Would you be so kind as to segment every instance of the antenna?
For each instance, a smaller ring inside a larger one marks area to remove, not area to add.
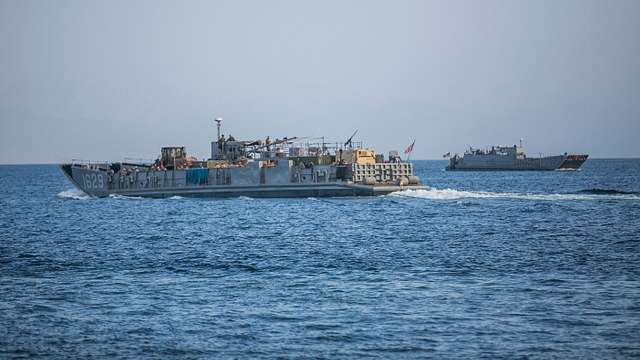
[[[523,140],[523,138],[520,138],[520,146],[522,149],[523,144],[522,146]]]
[[[357,134],[358,130],[357,128],[355,131],[348,139],[344,144],[345,148],[348,145],[351,149],[352,145],[352,141],[353,137]]]
[[[220,137],[220,133],[221,123],[223,120],[222,118],[217,118],[214,120],[217,124],[217,138],[219,141]]]

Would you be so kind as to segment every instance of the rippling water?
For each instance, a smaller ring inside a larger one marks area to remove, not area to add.
[[[262,199],[238,198],[217,200],[172,198],[151,200],[121,197],[91,199],[74,190],[55,166],[0,166],[0,357],[33,356],[58,357],[201,358],[320,357],[324,358],[525,357],[640,357],[640,160],[589,160],[580,172],[443,172],[443,161],[416,161],[416,171],[431,189],[375,198]]]

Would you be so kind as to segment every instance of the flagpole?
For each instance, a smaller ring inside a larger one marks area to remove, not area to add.
[[[410,150],[407,158],[407,162],[411,161],[410,160],[410,157],[412,153],[414,145],[416,140],[414,139],[410,147]]]

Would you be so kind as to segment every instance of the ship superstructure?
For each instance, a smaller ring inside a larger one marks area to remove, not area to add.
[[[519,146],[515,145],[511,146],[494,146],[489,149],[479,149],[469,148],[462,157],[456,154],[450,158],[447,170],[470,170],[474,171],[485,170],[492,170],[496,171],[503,170],[578,170],[587,159],[589,155],[583,154],[576,155],[566,153],[562,155],[533,157],[527,157],[524,151],[521,141]]]
[[[403,162],[394,151],[388,159],[351,138],[343,143],[328,143],[321,139],[284,138],[272,140],[268,137],[263,140],[237,140],[231,136],[224,138],[218,126],[218,138],[211,142],[211,154],[209,159],[201,160],[188,156],[184,146],[163,147],[159,158],[151,163],[131,163],[121,162],[111,163],[73,162],[61,165],[63,172],[80,190],[92,196],[103,197],[112,194],[145,197],[227,197],[238,196],[263,197],[373,196],[409,189],[422,189],[420,181],[413,173],[413,163]]]

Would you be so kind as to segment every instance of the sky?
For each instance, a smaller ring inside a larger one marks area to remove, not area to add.
[[[161,146],[186,145],[188,153],[205,159],[216,134],[213,118],[224,118],[222,132],[243,139],[323,136],[327,139],[344,140],[358,128],[358,138],[381,153],[403,149],[415,139],[413,159],[439,159],[445,152],[462,153],[465,148],[517,143],[522,137],[527,154],[586,153],[593,157],[640,157],[640,1],[539,0],[477,1],[364,1],[241,1],[65,1],[0,0],[0,163],[56,163],[77,159],[118,161],[127,158],[156,159]]]

